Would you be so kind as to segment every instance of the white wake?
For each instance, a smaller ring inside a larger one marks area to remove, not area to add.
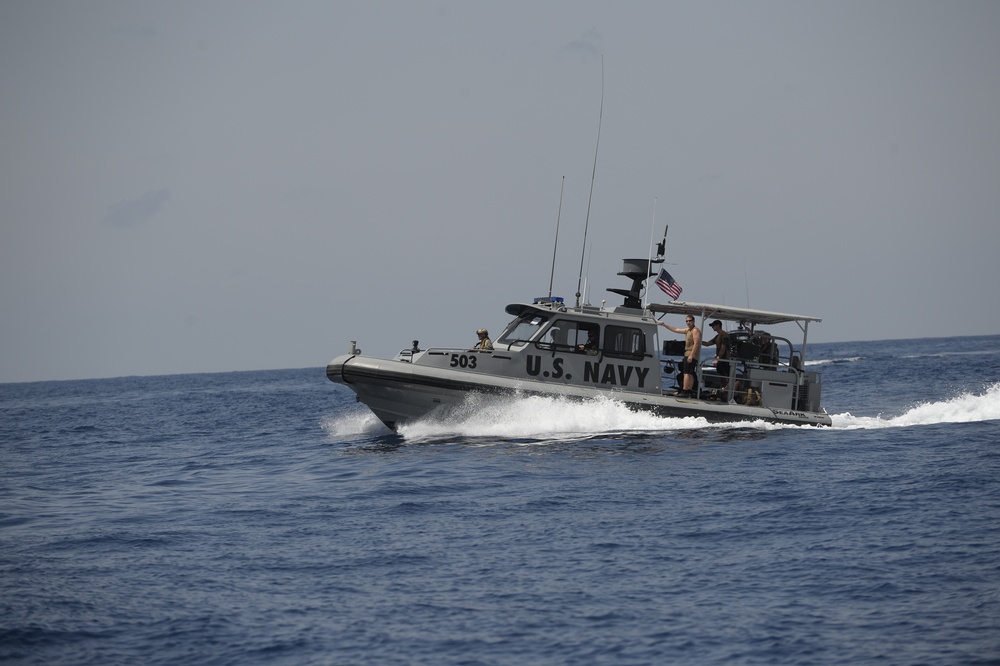
[[[848,413],[831,415],[834,428],[847,429],[872,429],[917,426],[947,423],[963,423],[995,420],[1000,419],[1000,382],[986,387],[982,394],[965,393],[945,401],[920,403],[899,416],[885,417],[881,415],[873,417],[856,417]]]
[[[407,440],[415,442],[454,437],[543,440],[574,440],[618,433],[658,433],[706,429],[742,429],[775,430],[813,427],[759,422],[711,423],[700,417],[661,417],[650,413],[632,411],[622,403],[608,398],[599,398],[582,402],[560,398],[532,396],[499,399],[471,393],[462,404],[445,413],[433,415],[400,427],[398,434]],[[1000,420],[1000,383],[987,386],[981,394],[965,393],[943,401],[918,404],[899,416],[858,417],[848,413],[832,414],[833,430],[878,429],[952,423]],[[389,432],[373,414],[359,405],[349,413],[330,418],[322,424],[327,433],[334,439],[350,439],[357,436],[377,436]]]

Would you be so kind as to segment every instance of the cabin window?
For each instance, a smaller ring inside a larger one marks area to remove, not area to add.
[[[538,332],[542,326],[548,319],[548,317],[534,313],[528,313],[510,322],[504,331],[498,339],[497,343],[506,345],[515,344],[524,344],[532,339]]]
[[[605,329],[605,335],[603,351],[605,355],[612,357],[625,358],[638,360],[643,358],[646,350],[645,335],[641,329],[609,325]]]
[[[545,332],[535,345],[541,349],[569,352],[586,352],[591,351],[595,353],[599,350],[599,334],[600,328],[598,324],[561,319],[557,319]]]

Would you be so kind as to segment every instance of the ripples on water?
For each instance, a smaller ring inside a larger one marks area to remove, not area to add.
[[[0,660],[16,663],[134,663],[621,664],[996,663],[1000,658],[1000,521],[997,444],[1000,433],[1000,337],[816,346],[812,357],[824,366],[825,400],[835,427],[820,429],[754,424],[711,426],[698,419],[664,419],[628,412],[610,401],[582,405],[542,399],[469,403],[467,412],[389,432],[347,393],[316,370],[0,385],[3,468],[0,479]]]

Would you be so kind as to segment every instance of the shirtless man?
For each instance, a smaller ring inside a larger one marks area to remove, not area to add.
[[[680,366],[680,371],[682,375],[682,389],[678,395],[682,397],[694,397],[694,386],[695,374],[699,359],[702,339],[701,332],[695,325],[694,317],[689,315],[686,319],[687,328],[672,327],[663,322],[658,323],[672,332],[685,334],[685,341],[684,358]]]

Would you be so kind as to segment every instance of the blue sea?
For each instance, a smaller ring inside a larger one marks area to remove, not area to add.
[[[821,429],[751,423],[724,425],[635,414],[610,401],[577,404],[536,398],[471,404],[465,412],[389,432],[344,388],[326,380],[322,358],[316,368],[0,385],[0,660],[12,664],[516,664],[1000,664],[1000,336],[810,345],[811,363],[824,372],[824,404],[835,426]]]

